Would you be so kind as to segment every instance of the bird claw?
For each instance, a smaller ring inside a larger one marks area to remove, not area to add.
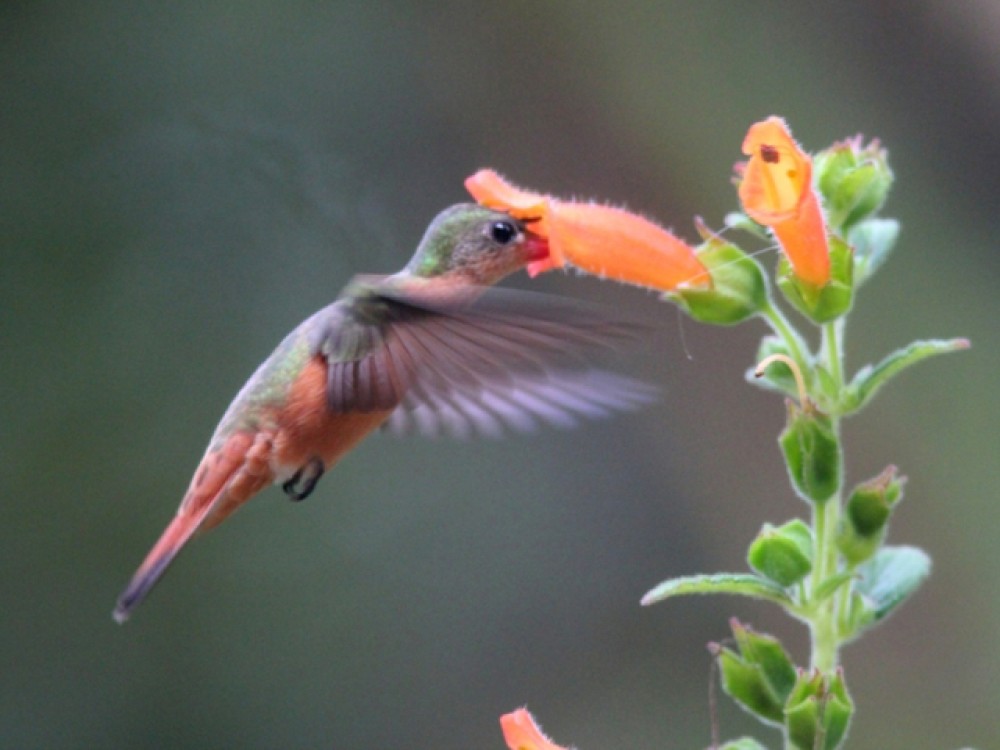
[[[314,457],[296,472],[289,480],[282,484],[282,489],[288,496],[290,500],[297,502],[303,500],[311,494],[325,470],[324,464],[318,457]]]

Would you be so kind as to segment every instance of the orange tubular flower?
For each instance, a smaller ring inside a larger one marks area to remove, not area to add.
[[[739,196],[747,215],[759,223],[771,228],[799,279],[819,288],[825,286],[830,278],[830,264],[827,233],[817,194],[812,184],[812,160],[796,145],[783,119],[773,116],[751,126],[745,138],[742,149],[750,158],[745,167],[739,189]]]
[[[494,171],[485,169],[466,179],[466,188],[480,204],[508,212],[516,218],[528,221],[532,232],[548,239],[550,257],[528,264],[528,273],[533,276],[548,270],[570,266],[598,276],[665,291],[674,291],[680,288],[711,286],[711,280],[707,270],[697,259],[694,249],[654,223],[625,210],[598,204],[558,200],[548,195],[522,190],[508,183]]]
[[[522,708],[501,717],[500,721],[505,740],[510,750],[564,750],[566,749],[553,743],[544,735],[527,709]]]

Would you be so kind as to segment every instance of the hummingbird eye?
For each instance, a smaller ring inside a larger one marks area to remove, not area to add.
[[[516,226],[512,223],[508,221],[494,221],[489,228],[489,235],[492,240],[500,245],[507,245],[517,237],[519,232]]]

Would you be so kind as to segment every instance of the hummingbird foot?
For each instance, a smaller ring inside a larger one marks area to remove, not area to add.
[[[282,488],[291,500],[296,502],[306,499],[312,492],[325,471],[325,466],[319,457],[314,457],[297,471],[289,480],[282,484]]]

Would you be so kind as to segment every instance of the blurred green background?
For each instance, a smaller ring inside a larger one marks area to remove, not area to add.
[[[997,405],[998,207],[1000,200],[1000,7],[995,2],[687,3],[464,3],[204,2],[7,2],[0,6],[0,384],[0,556],[0,747],[502,748],[496,717],[527,702],[556,740],[588,748],[704,747],[709,742],[707,641],[725,638],[730,614],[787,638],[800,661],[808,659],[803,629],[767,606],[719,597],[639,608],[639,596],[665,576],[742,567],[745,546],[763,521],[780,522],[806,509],[791,497],[774,441],[784,417],[780,401],[743,383],[763,326],[720,329],[697,325],[645,292],[560,274],[510,283],[602,301],[657,324],[657,339],[613,365],[663,386],[663,399],[649,410],[570,432],[471,444],[373,437],[339,466],[301,507],[270,489],[218,531],[194,543],[132,622],[118,628],[109,617],[116,595],[174,511],[214,425],[238,387],[287,330],[331,299],[354,272],[390,272],[403,264],[432,215],[465,197],[461,181],[480,166],[493,166],[517,182],[565,196],[599,197],[650,214],[691,240],[695,213],[716,227],[737,202],[729,178],[748,124],[781,113],[811,150],[861,131],[886,143],[898,179],[886,212],[904,223],[898,253],[858,300],[848,337],[851,370],[918,337],[970,336],[974,349],[908,372],[847,428],[849,477],[858,481],[895,462],[911,480],[890,538],[925,547],[936,561],[932,580],[892,620],[843,654],[858,711],[853,746],[887,748],[995,747],[1000,709]],[[722,700],[722,734],[769,737]]]

